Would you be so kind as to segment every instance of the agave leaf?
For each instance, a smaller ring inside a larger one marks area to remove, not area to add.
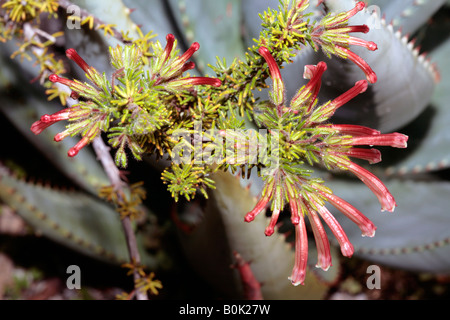
[[[412,173],[420,173],[444,169],[450,167],[450,132],[448,129],[448,124],[450,120],[450,112],[447,103],[450,98],[450,78],[447,72],[441,72],[441,81],[437,84],[436,89],[431,99],[431,105],[414,121],[401,131],[409,136],[408,149],[399,151],[390,151],[389,156],[396,160],[386,159],[392,164],[386,169],[385,173],[389,175],[402,175]],[[440,70],[449,70],[450,66],[450,59],[448,55],[450,48],[450,40],[448,40],[433,51],[431,56],[438,66]]]
[[[188,1],[180,0],[170,0],[169,3],[175,20],[179,29],[183,31],[184,42],[188,46],[195,41],[200,42],[200,50],[196,53],[195,58],[196,65],[200,72],[207,73],[207,64],[215,65],[217,55],[218,56],[230,63],[234,58],[243,58],[245,50],[243,46],[241,34],[241,8],[239,0],[214,1],[206,0],[192,0]]]
[[[113,263],[123,263],[129,260],[127,247],[121,223],[117,213],[112,207],[94,197],[80,192],[70,191],[61,191],[20,180],[9,174],[8,170],[3,165],[0,169],[0,199],[13,208],[33,227],[35,231],[57,242],[94,258]],[[141,253],[143,264],[153,269],[159,267],[156,257],[150,255],[144,250],[142,239],[139,238],[138,248]]]
[[[382,11],[384,11],[386,7],[392,3],[392,0],[368,0],[366,2],[368,6],[374,5],[379,7]]]
[[[73,0],[72,3],[86,10],[91,14],[102,21],[106,24],[114,24],[117,30],[132,33],[129,35],[136,35],[136,24],[131,20],[130,16],[131,12],[122,0],[105,1],[103,0],[92,2],[94,1],[80,0]],[[119,40],[112,38],[107,39],[119,44]]]
[[[206,206],[203,210],[203,220],[191,234],[181,234],[181,243],[194,269],[217,288],[232,297],[238,298],[242,295],[236,271],[228,267],[233,263],[232,256],[233,251],[239,252],[246,261],[251,261],[250,265],[256,278],[262,285],[262,294],[265,299],[322,299],[327,290],[327,286],[313,273],[309,271],[304,286],[294,287],[288,279],[294,265],[294,253],[291,247],[286,243],[283,235],[276,233],[270,237],[264,236],[264,230],[268,221],[261,213],[252,223],[245,223],[243,217],[256,203],[256,199],[247,188],[242,188],[238,178],[228,173],[220,172],[213,175],[217,188],[211,191],[210,196]],[[338,263],[329,274],[330,278],[337,275],[339,268]],[[317,259],[312,253],[311,260]],[[196,210],[202,210],[197,206]]]
[[[79,140],[76,138],[67,138],[57,144],[53,139],[55,134],[65,129],[63,123],[57,123],[45,130],[39,135],[35,135],[31,132],[30,128],[33,122],[37,121],[42,114],[51,114],[61,109],[58,103],[50,102],[46,101],[41,93],[24,79],[15,63],[10,61],[7,63],[2,59],[1,61],[2,67],[0,72],[1,76],[11,74],[15,76],[8,79],[13,83],[20,83],[20,85],[14,85],[14,90],[10,89],[12,87],[4,87],[0,96],[0,110],[30,142],[34,144],[49,160],[69,178],[83,188],[93,194],[97,194],[99,187],[109,185],[109,181],[100,165],[93,154],[89,149],[82,150],[77,157],[71,158],[67,157],[67,151]],[[21,100],[16,98],[21,96]],[[4,57],[5,60],[10,58]]]
[[[448,213],[450,202],[448,195],[450,191],[450,183],[443,181],[414,181],[390,180],[385,183],[396,199],[398,206],[394,213],[381,213],[379,202],[369,189],[362,187],[360,181],[346,180],[342,179],[327,182],[328,186],[339,196],[351,203],[373,221],[377,228],[375,238],[363,238],[358,227],[338,212],[334,213],[349,237],[355,248],[355,254],[378,263],[415,271],[446,273],[450,271],[450,217]]]
[[[134,10],[129,17],[139,26],[144,34],[152,31],[157,36],[154,38],[164,44],[166,36],[169,33],[173,34],[177,37],[179,36],[176,27],[170,17],[170,9],[167,1],[153,0],[123,0],[124,4],[129,8]]]
[[[401,27],[403,34],[413,34],[423,25],[427,22],[435,12],[445,4],[446,0],[426,0],[422,1],[410,0],[404,1],[372,1],[374,5],[379,5],[381,9],[381,13],[385,16],[386,21],[390,22],[396,29]]]
[[[379,16],[384,17],[388,24],[392,24],[395,29],[401,28],[403,34],[412,35],[422,26],[445,4],[446,0],[421,0],[423,1],[409,0],[396,1],[388,0],[368,0],[370,1],[365,1],[370,12],[375,11]],[[326,0],[327,5],[333,12],[345,11],[351,9],[357,0]]]

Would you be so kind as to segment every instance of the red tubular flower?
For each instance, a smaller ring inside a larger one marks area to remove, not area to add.
[[[166,79],[169,79],[177,76],[180,75],[187,62],[200,47],[199,43],[195,42],[194,42],[188,50],[181,56],[176,59],[170,63],[169,68],[167,71],[162,73],[161,76]],[[191,63],[188,67],[192,67]]]
[[[91,140],[87,137],[83,137],[75,146],[70,149],[69,148],[68,155],[69,157],[73,157],[77,155],[81,149],[87,145],[90,141]]]
[[[299,222],[295,227],[295,262],[293,270],[291,275],[289,278],[293,285],[297,286],[301,283],[303,286],[306,275],[307,262],[308,254],[308,240],[305,222],[303,217],[301,214]]]
[[[328,236],[322,224],[318,215],[313,209],[309,207],[308,216],[313,232],[318,253],[318,261],[316,267],[320,268],[326,271],[332,266],[332,261],[329,241]]]
[[[280,208],[275,208],[272,212],[272,213],[269,224],[266,228],[265,230],[265,234],[266,236],[270,236],[274,233],[275,229],[274,229],[277,223],[280,213]]]
[[[166,39],[166,45],[164,50],[162,54],[158,59],[153,71],[155,75],[160,73],[162,69],[167,62],[169,60],[174,47],[175,39],[174,35],[172,34],[167,34]]]
[[[195,68],[195,63],[193,62],[188,62],[184,64],[181,71],[183,73],[189,70],[191,70]]]
[[[260,47],[259,52],[266,62],[269,68],[269,72],[271,77],[273,81],[273,90],[271,95],[273,100],[273,102],[276,106],[280,106],[284,104],[285,97],[283,80],[282,79],[280,70],[278,65],[268,49],[264,47]]]
[[[66,50],[66,56],[73,61],[88,74],[90,75],[93,70],[93,68],[86,63],[79,55],[75,49],[71,48]]]
[[[349,26],[334,28],[329,28],[329,32],[344,33],[367,33],[371,30],[370,29],[367,25],[352,25],[354,26]]]
[[[316,65],[318,66],[310,65],[305,66],[304,77],[306,79],[311,79],[306,86],[302,87],[292,99],[290,105],[294,110],[306,105],[306,111],[308,114],[311,110],[316,100],[321,87],[323,73],[327,70],[327,66],[325,62],[320,62]]]
[[[166,41],[167,41],[165,49],[163,54],[161,57],[161,62],[162,62],[161,66],[167,61],[170,56],[171,52],[172,52],[175,40],[175,38],[173,34],[168,34],[166,37]]]
[[[337,196],[336,195],[323,192],[320,194],[325,197],[331,204],[359,227],[362,232],[362,236],[371,237],[375,235],[376,228],[372,222],[353,206]]]
[[[69,148],[68,155],[69,157],[73,157],[77,155],[81,149],[85,147],[87,145],[100,133],[100,129],[98,125],[93,124],[87,131],[82,138],[75,146],[70,149]]]
[[[55,74],[53,74],[49,76],[49,80],[54,83],[60,83],[70,88],[78,91],[81,92],[89,89],[87,86],[81,83],[65,78],[63,78]],[[72,92],[70,97],[74,97],[79,94],[77,92]]]
[[[244,220],[245,222],[249,222],[253,221],[258,214],[267,207],[268,204],[270,199],[268,198],[270,197],[262,197],[257,203],[254,208],[245,215]]]
[[[54,83],[58,82],[59,83],[63,84],[70,87],[74,82],[74,81],[64,78],[62,78],[55,74],[53,74],[49,76],[49,80]]]
[[[355,45],[363,47],[371,51],[375,51],[378,49],[377,44],[371,41],[367,41],[359,38],[353,37],[348,37],[348,43],[351,45]]]
[[[31,131],[36,135],[40,134],[43,131],[47,128],[51,126],[51,125],[55,123],[45,122],[43,122],[39,120],[39,121],[34,122],[31,127]]]
[[[265,191],[253,209],[245,215],[245,219],[244,217],[245,222],[249,222],[253,221],[256,216],[263,210],[265,209],[272,197],[272,195],[274,191],[274,185],[275,183],[273,179],[272,181],[268,183],[264,190],[266,190]]]
[[[377,76],[364,60],[346,48],[350,45],[355,45],[364,47],[372,51],[377,50],[377,46],[374,42],[368,41],[347,35],[350,33],[357,32],[367,33],[369,29],[366,25],[354,26],[348,26],[348,20],[360,11],[365,8],[365,3],[361,1],[356,3],[355,7],[347,12],[341,13],[337,15],[326,18],[315,28],[311,34],[311,39],[316,43],[321,46],[324,51],[328,54],[334,54],[343,58],[347,58],[354,62],[366,74],[367,80],[371,83],[375,83],[377,80]]]
[[[54,136],[54,140],[55,142],[59,142],[63,140],[71,134],[65,131],[59,133]]]
[[[314,125],[320,128],[326,129],[329,128],[334,128],[329,125],[323,125],[317,124],[327,120],[334,115],[338,108],[342,107],[345,104],[367,90],[368,84],[366,80],[361,80],[356,82],[354,86],[350,89],[333,100],[315,109],[313,113],[310,114],[310,118],[308,121],[308,125]]]
[[[176,91],[191,88],[189,87],[200,85],[208,85],[216,87],[220,87],[222,84],[221,80],[217,78],[201,77],[189,77],[187,78],[183,78],[172,80],[166,83],[165,84],[165,88],[168,90],[172,91]]]
[[[322,128],[329,128],[335,131],[339,131],[341,134],[355,136],[360,136],[379,135],[380,131],[367,127],[357,125],[341,124],[327,124],[325,125],[321,125],[317,127]]]
[[[291,199],[290,197],[289,202],[291,214],[291,221],[293,225],[299,224],[300,218],[298,210],[298,199]]]
[[[187,60],[188,60],[192,57],[195,52],[199,50],[200,46],[198,42],[194,42],[188,50],[179,58],[179,62],[183,64],[187,62]]]
[[[31,131],[36,135],[40,134],[43,130],[57,122],[69,119],[71,113],[69,108],[68,108],[60,110],[52,115],[44,114],[46,115],[41,116],[40,120],[33,123],[31,127]]]
[[[264,58],[269,68],[269,72],[272,79],[281,79],[281,74],[278,65],[268,49],[265,47],[260,47],[259,50],[260,55]]]
[[[344,155],[349,157],[356,158],[368,161],[371,164],[375,164],[381,162],[381,153],[379,150],[375,149],[352,148],[351,148],[344,152],[340,152],[336,151],[336,152],[331,151],[330,153],[338,155]]]
[[[390,146],[396,148],[407,148],[408,136],[398,133],[392,133],[388,134],[381,134],[377,135],[365,136],[351,137],[353,138],[343,140],[344,144],[359,145],[367,145],[386,146]]]
[[[330,106],[332,106],[332,113],[334,114],[335,111],[339,108],[353,99],[360,94],[365,92],[366,91],[368,87],[368,83],[364,80],[359,80],[361,81],[356,82],[354,86],[350,89],[335,99],[330,103]]]
[[[316,203],[317,210],[319,214],[328,226],[338,241],[340,245],[342,255],[349,257],[353,256],[354,250],[353,246],[344,231],[338,222],[325,206],[321,206]]]
[[[336,51],[349,59],[357,65],[363,71],[366,76],[367,80],[372,84],[377,82],[377,76],[376,74],[368,64],[360,57],[351,51],[343,47],[336,45]]]
[[[394,198],[387,188],[377,177],[367,170],[352,162],[348,161],[341,164],[355,175],[365,184],[371,189],[378,199],[382,207],[381,210],[386,211],[393,212],[397,204],[396,203]]]
[[[216,87],[220,87],[222,84],[221,80],[217,78],[203,77],[187,77],[189,78],[178,79],[180,80],[171,81],[174,82],[179,81],[185,83],[185,85],[208,85]]]

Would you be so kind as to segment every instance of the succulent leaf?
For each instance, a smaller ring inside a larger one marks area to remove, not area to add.
[[[450,79],[448,73],[443,72],[432,96],[429,107],[415,120],[402,130],[404,133],[409,135],[408,149],[403,152],[400,156],[395,152],[390,154],[384,159],[391,163],[386,170],[386,175],[402,175],[414,173],[433,172],[450,167],[450,138],[448,130],[448,124],[450,120],[449,110],[447,106],[447,102],[449,98],[450,86]],[[447,70],[450,66],[450,60],[448,54],[450,47],[450,41],[449,39],[431,52],[430,56],[440,70]]]
[[[0,199],[17,211],[34,230],[59,243],[97,259],[117,264],[128,261],[128,250],[119,216],[113,208],[105,203],[85,193],[74,191],[62,191],[20,180],[11,175],[6,167],[0,166]],[[139,244],[139,249],[142,255],[143,264],[153,269],[158,267],[157,258],[146,253],[141,242]]]
[[[57,132],[61,132],[65,127],[61,124],[56,124],[50,127],[38,136],[34,135],[30,130],[30,126],[35,121],[37,114],[51,114],[61,109],[58,103],[52,103],[47,101],[38,93],[34,87],[25,83],[27,82],[16,73],[12,81],[18,81],[25,84],[15,88],[16,92],[6,92],[0,96],[1,105],[0,110],[17,128],[20,132],[44,154],[58,168],[68,177],[81,187],[93,194],[97,194],[98,188],[109,184],[107,177],[92,152],[87,150],[80,153],[80,157],[69,159],[67,156],[67,150],[76,143],[76,139],[70,137],[58,144],[55,143],[53,138]],[[0,73],[3,75],[10,68],[11,64],[1,69]],[[23,98],[19,101],[15,99],[16,95]]]
[[[183,30],[183,39],[188,46],[195,41],[201,43],[201,48],[195,56],[196,65],[201,73],[207,72],[207,64],[215,65],[217,55],[229,62],[236,58],[242,58],[246,49],[242,46],[240,23],[242,13],[241,11],[240,0],[215,1],[201,0],[192,1],[178,0],[172,0],[167,2],[169,3],[178,28]]]
[[[418,1],[414,0],[400,1],[375,1],[370,1],[370,5],[378,5],[381,9],[382,14],[385,15],[385,19],[394,26],[395,29],[401,28],[403,34],[414,34],[421,26],[425,24],[436,11],[445,4],[446,0],[432,0]]]

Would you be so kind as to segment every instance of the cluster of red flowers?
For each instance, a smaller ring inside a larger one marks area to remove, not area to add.
[[[366,160],[371,164],[381,161],[381,153],[375,148],[355,148],[355,146],[389,146],[397,148],[406,148],[408,137],[400,133],[382,134],[378,130],[356,125],[342,125],[324,124],[335,112],[338,108],[368,89],[368,82],[374,83],[377,79],[376,75],[366,63],[343,45],[361,45],[370,50],[377,50],[377,45],[346,35],[351,32],[368,32],[368,26],[345,26],[347,20],[365,7],[364,2],[358,2],[354,9],[324,21],[313,32],[314,41],[322,46],[323,50],[345,53],[345,57],[355,62],[365,72],[368,81],[364,80],[359,81],[349,90],[332,101],[316,107],[317,98],[321,85],[321,77],[328,67],[324,62],[306,66],[304,76],[309,82],[296,93],[289,106],[285,105],[285,90],[279,67],[268,49],[262,46],[258,51],[267,63],[273,84],[270,94],[272,106],[277,109],[280,116],[286,113],[303,113],[302,129],[316,128],[319,134],[313,135],[309,142],[317,148],[315,156],[325,162],[331,158],[335,168],[350,171],[370,188],[381,204],[381,210],[393,212],[396,206],[395,199],[380,179],[364,168],[349,160],[350,157]],[[277,190],[295,188],[294,192],[284,191],[288,196],[292,222],[295,226],[295,264],[290,279],[294,285],[303,284],[306,274],[308,254],[308,240],[304,216],[308,217],[314,236],[318,253],[317,267],[327,270],[332,264],[329,240],[320,218],[324,221],[337,239],[343,256],[352,257],[354,249],[341,226],[325,205],[327,201],[360,227],[363,236],[373,237],[376,229],[373,223],[356,208],[330,191],[313,184],[307,179],[289,177],[288,171],[281,169],[273,170],[273,177],[267,180],[261,197],[254,208],[246,214],[245,221],[250,222],[272,202],[272,214],[269,224],[265,231],[267,236],[273,235],[282,207],[273,203],[283,203],[281,198],[283,193]],[[330,136],[339,137],[331,142],[325,138]],[[288,185],[288,181],[295,180],[294,187]]]

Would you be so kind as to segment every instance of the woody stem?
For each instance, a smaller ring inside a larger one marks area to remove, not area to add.
[[[96,154],[97,158],[101,163],[110,182],[114,190],[117,194],[119,202],[123,200],[123,190],[126,186],[126,184],[120,177],[120,172],[115,163],[109,151],[109,147],[107,147],[100,136],[93,139],[92,145]],[[127,216],[121,220],[122,225],[125,235],[126,241],[131,263],[138,265],[141,263],[141,259],[140,254],[137,248],[137,241],[132,226],[130,218]],[[148,300],[147,295],[136,288],[136,300]],[[133,272],[133,277],[135,282],[141,278],[136,268]],[[69,102],[70,98],[67,103],[68,103],[69,107],[79,102],[73,100]],[[61,85],[60,90],[70,91],[70,88]]]
[[[109,147],[107,147],[101,138],[99,137],[94,139],[92,144],[98,159],[101,163],[118,197],[118,202],[123,201],[123,189],[125,184],[120,177],[120,172],[115,163],[109,151]],[[136,265],[140,265],[141,261],[140,254],[137,248],[137,243],[129,215],[120,220],[125,234],[127,246],[130,258],[132,264]],[[136,290],[136,300],[148,300],[147,295],[139,290]],[[141,278],[136,268],[133,272],[133,277],[135,282]]]

